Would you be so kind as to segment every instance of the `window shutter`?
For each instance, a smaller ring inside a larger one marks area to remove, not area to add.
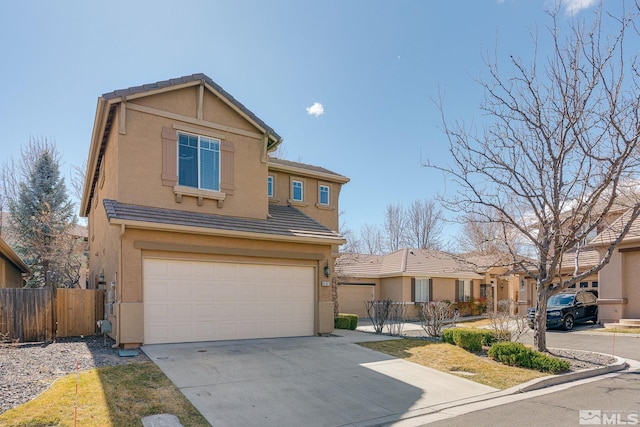
[[[428,284],[428,301],[433,301],[433,279],[430,278]]]
[[[473,280],[470,280],[470,301],[473,301],[474,297],[474,285]]]
[[[455,297],[454,301],[457,302],[461,301],[460,300],[459,296],[460,294],[460,281],[456,279],[455,282]]]
[[[163,127],[161,135],[162,139],[162,172],[161,177],[163,185],[172,187],[176,185],[178,181],[177,166],[177,142],[178,138],[177,133],[172,127]]]
[[[415,278],[411,278],[411,301],[414,302],[416,301],[416,282]]]
[[[235,149],[232,142],[225,140],[221,140],[221,179],[220,188],[221,192],[232,195],[234,191],[234,155]]]

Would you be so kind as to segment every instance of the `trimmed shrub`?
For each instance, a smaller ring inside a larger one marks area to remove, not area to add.
[[[451,328],[443,330],[442,335],[443,342],[456,345],[468,351],[480,351],[483,345],[489,346],[495,342],[499,341],[492,331],[480,329],[462,328]]]
[[[454,337],[456,329],[458,328],[447,328],[449,329],[444,329],[442,332],[442,339],[444,343],[448,343],[454,345],[455,345],[455,341]]]
[[[334,318],[334,328],[337,329],[349,329],[350,325],[350,319],[346,317],[343,317],[339,316]]]
[[[488,356],[495,360],[508,365],[521,367],[555,374],[567,371],[570,367],[569,362],[552,356],[535,351],[527,347],[520,343],[503,342],[499,342],[491,346],[488,352]]]
[[[454,334],[454,341],[456,345],[468,351],[478,352],[482,350],[483,335],[482,331],[470,329],[458,329]]]
[[[356,330],[358,323],[358,316],[354,314],[349,314],[339,313],[337,317],[335,317],[334,322],[334,328],[339,329],[343,329]]]

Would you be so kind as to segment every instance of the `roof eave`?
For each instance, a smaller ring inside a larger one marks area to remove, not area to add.
[[[241,238],[256,240],[266,240],[284,242],[289,242],[332,245],[341,245],[346,243],[346,239],[335,237],[321,237],[302,234],[293,236],[268,233],[249,232],[243,231],[201,227],[172,224],[157,223],[145,221],[127,220],[117,218],[113,218],[108,221],[112,225],[116,225],[138,229],[161,231],[183,232],[190,234],[213,235],[217,236]]]
[[[335,174],[331,174],[293,166],[279,164],[268,161],[268,169],[270,170],[286,172],[301,175],[318,178],[329,181],[336,182],[342,184],[350,183],[350,179],[344,176]]]
[[[21,269],[23,273],[31,273],[31,271],[27,264],[22,260],[4,240],[0,239],[0,251],[15,265]]]

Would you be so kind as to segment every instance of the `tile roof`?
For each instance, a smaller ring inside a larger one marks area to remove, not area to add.
[[[318,166],[297,162],[281,159],[275,157],[269,156],[269,164],[276,165],[281,165],[283,166],[297,168],[325,174],[334,175],[338,177],[347,178],[344,176],[339,174],[325,168]]]
[[[174,225],[199,228],[291,237],[324,239],[335,240],[335,244],[343,243],[342,236],[309,217],[294,207],[274,205],[269,205],[269,218],[264,220],[226,216],[151,207],[121,203],[114,200],[104,199],[103,202],[109,221],[115,220]]]
[[[405,276],[421,276],[463,278],[482,278],[476,271],[476,266],[465,261],[459,257],[445,252],[406,248],[386,255],[370,255],[350,254],[341,256],[336,265],[336,272],[340,275],[356,277],[382,277]]]
[[[598,250],[594,248],[584,248],[579,252],[578,259],[578,263],[581,269],[588,267],[595,266],[600,260],[600,256]],[[561,262],[561,269],[571,269],[575,268],[575,251],[573,251],[568,253],[564,253]]]
[[[204,82],[212,87],[236,107],[249,117],[270,134],[278,140],[282,139],[276,132],[241,103],[205,74],[200,73],[190,75],[152,83],[117,90],[103,94],[102,99],[109,100],[132,95],[183,84],[200,81]]]
[[[588,244],[592,246],[606,246],[615,241],[623,230],[625,226],[630,220],[634,212],[634,208],[628,209],[628,210],[600,233]],[[636,219],[632,223],[623,241],[636,240],[640,237],[640,220]]]

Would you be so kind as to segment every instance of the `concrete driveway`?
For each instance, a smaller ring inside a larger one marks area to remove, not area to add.
[[[336,426],[353,425],[364,426],[390,422],[411,416],[412,412],[440,404],[492,392],[496,389],[363,348],[354,343],[390,338],[360,332],[337,330],[338,337],[306,337],[143,346],[143,350],[175,384],[213,426]]]

